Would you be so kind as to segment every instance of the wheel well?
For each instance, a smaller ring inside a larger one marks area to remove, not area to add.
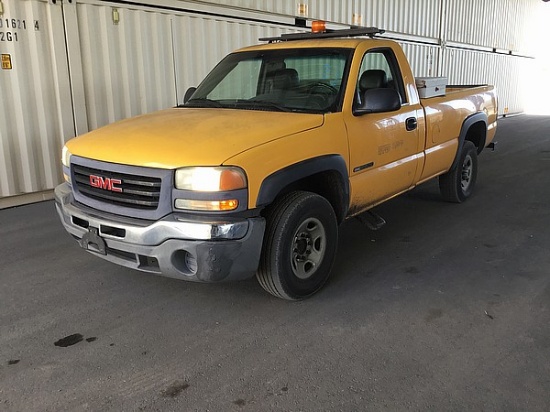
[[[342,176],[336,171],[326,171],[315,174],[296,181],[283,188],[278,194],[275,201],[285,194],[295,191],[301,190],[315,193],[327,199],[334,209],[338,223],[342,222],[347,214],[348,204],[348,199],[345,198],[345,194],[343,188]]]
[[[464,140],[471,141],[477,148],[478,155],[483,150],[485,146],[486,136],[486,124],[481,121],[475,123],[470,126]]]

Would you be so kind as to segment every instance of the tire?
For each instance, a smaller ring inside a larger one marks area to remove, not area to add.
[[[475,185],[477,177],[478,166],[477,155],[477,147],[470,141],[465,141],[457,165],[447,173],[439,176],[439,184],[441,195],[445,201],[457,203],[461,203],[467,199],[472,195]]]
[[[319,290],[326,282],[330,274],[334,262],[338,241],[338,228],[335,213],[331,205],[325,198],[310,192],[296,191],[285,195],[272,206],[267,217],[267,222],[259,268],[257,274],[257,278],[261,286],[269,293],[280,298],[290,300],[299,300],[310,296]]]

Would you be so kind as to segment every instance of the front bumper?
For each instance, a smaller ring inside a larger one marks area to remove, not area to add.
[[[210,220],[205,218],[173,213],[157,221],[150,221],[108,214],[75,202],[70,187],[66,182],[55,188],[55,201],[58,214],[66,230],[90,253],[120,265],[143,271],[180,279],[201,282],[213,282],[245,279],[253,276],[258,268],[266,220],[260,217],[244,219]]]

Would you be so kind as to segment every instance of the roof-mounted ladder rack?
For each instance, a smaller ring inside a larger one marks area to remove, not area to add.
[[[259,41],[266,41],[270,43],[277,41],[289,41],[298,40],[315,39],[336,38],[340,38],[360,36],[368,36],[372,38],[377,34],[383,34],[385,30],[374,27],[358,27],[354,28],[339,30],[328,30],[324,32],[314,33],[309,32],[305,33],[293,33],[283,34],[277,37],[269,37],[259,38]]]

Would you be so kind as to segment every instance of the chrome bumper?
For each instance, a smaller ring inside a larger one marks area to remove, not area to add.
[[[107,260],[130,268],[191,281],[208,282],[243,279],[253,276],[258,266],[266,220],[260,217],[245,219],[231,219],[216,221],[202,217],[186,216],[174,213],[169,215],[158,221],[148,221],[109,214],[93,209],[75,202],[70,187],[66,182],[55,188],[55,201],[58,214],[66,230],[88,251]]]

